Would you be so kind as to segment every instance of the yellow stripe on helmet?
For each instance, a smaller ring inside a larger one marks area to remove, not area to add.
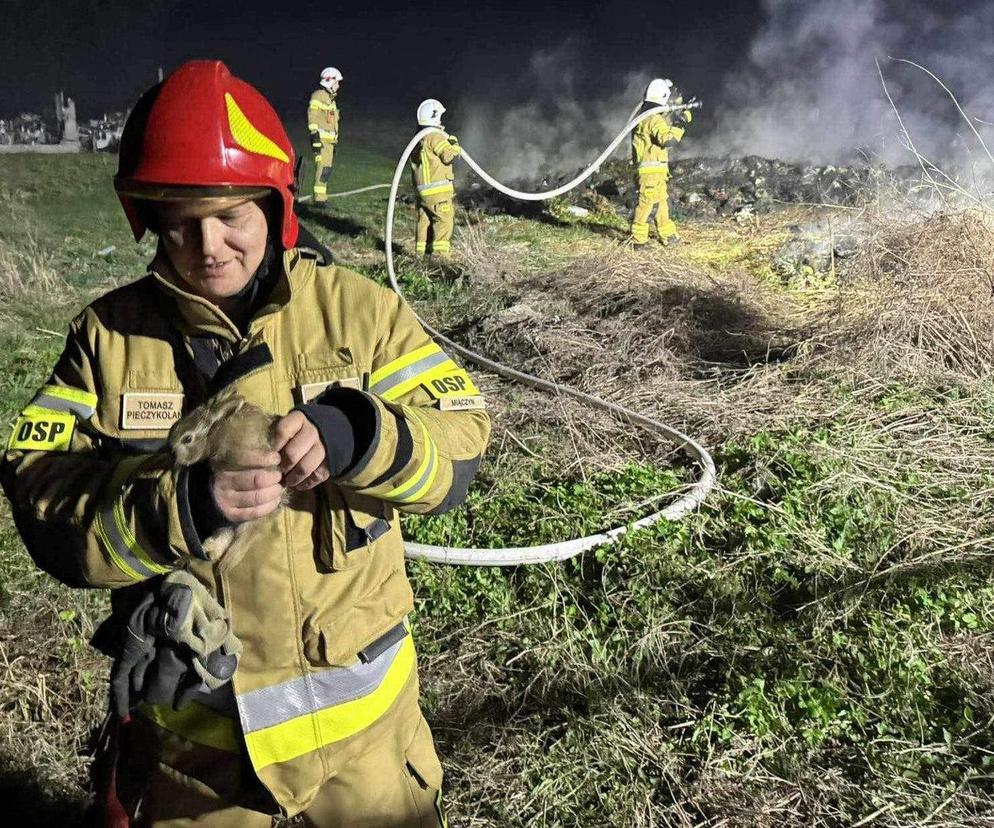
[[[289,158],[283,150],[269,138],[259,131],[248,119],[237,104],[230,93],[225,93],[225,98],[230,129],[235,142],[240,146],[248,151],[277,159],[289,164]]]

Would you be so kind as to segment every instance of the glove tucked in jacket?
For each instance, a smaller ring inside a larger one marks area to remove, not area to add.
[[[169,703],[178,711],[197,695],[214,690],[230,681],[237,665],[241,644],[230,631],[225,610],[189,572],[178,569],[160,582],[157,589],[146,594],[133,611],[123,632],[123,640],[112,671],[111,686],[115,712],[124,716],[140,702],[155,704]]]

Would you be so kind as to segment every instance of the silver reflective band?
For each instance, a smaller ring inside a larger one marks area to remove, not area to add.
[[[445,179],[447,180],[436,181],[418,185],[418,192],[433,188],[444,186],[454,186],[452,181]]]
[[[70,412],[86,420],[95,413],[95,407],[86,405],[82,403],[64,399],[43,393],[39,393],[30,404],[40,407],[55,411]]]
[[[448,361],[450,357],[443,351],[439,350],[389,375],[372,386],[368,391],[381,396],[392,388],[429,370]]]
[[[642,162],[638,165],[640,170],[645,169],[668,169],[668,162]]]
[[[260,730],[306,715],[369,695],[382,683],[404,642],[405,636],[372,662],[356,664],[304,676],[240,695],[237,700],[243,731],[249,733]]]

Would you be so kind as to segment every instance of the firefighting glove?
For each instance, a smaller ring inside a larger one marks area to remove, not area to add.
[[[688,109],[681,111],[680,118],[684,124],[690,124],[692,120],[692,111]]]
[[[225,610],[193,575],[182,569],[168,574],[159,591],[164,611],[157,619],[161,625],[160,637],[166,638],[189,648],[194,655],[193,665],[203,681],[213,690],[230,680],[241,651],[241,644],[230,630]]]
[[[140,682],[149,664],[155,658],[155,638],[150,634],[145,632],[145,618],[154,601],[154,594],[149,592],[134,610],[124,631],[122,646],[113,666],[110,680],[112,700],[116,714],[122,717],[126,716],[137,701],[132,694],[133,676]]]
[[[192,575],[184,571],[170,573],[156,592],[147,594],[131,615],[125,634],[124,645],[112,672],[112,690],[116,711],[122,715],[140,701],[156,704],[170,703],[178,710],[198,693],[208,693],[228,682],[236,669],[241,644],[230,631],[224,610]]]
[[[316,149],[320,150],[322,146],[319,132],[310,132],[311,146]]]

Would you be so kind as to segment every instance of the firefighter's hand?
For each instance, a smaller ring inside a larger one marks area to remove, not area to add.
[[[317,429],[301,411],[295,410],[283,417],[275,427],[274,449],[279,452],[280,460],[279,468],[283,475],[283,485],[294,490],[305,490],[313,488],[329,478],[330,472],[325,461],[326,452]]]
[[[280,504],[283,491],[279,467],[280,457],[276,452],[247,451],[237,458],[239,470],[218,470],[213,473],[211,481],[211,491],[218,508],[231,523],[240,523],[266,516],[275,510]]]

